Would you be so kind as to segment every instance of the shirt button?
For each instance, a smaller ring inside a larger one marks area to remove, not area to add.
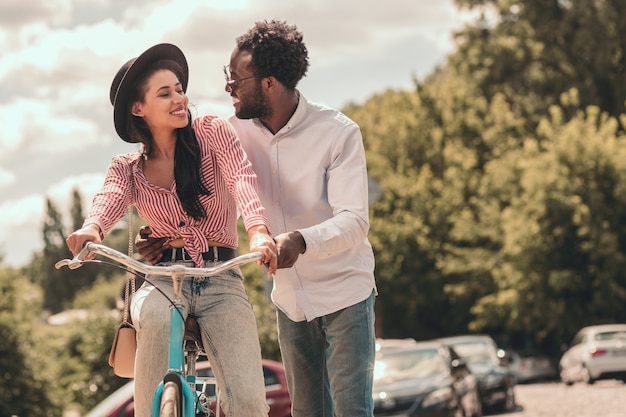
[[[275,206],[280,206],[280,205],[279,201],[277,201],[273,204],[275,204]]]

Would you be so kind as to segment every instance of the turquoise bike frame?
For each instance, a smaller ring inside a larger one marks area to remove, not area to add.
[[[170,324],[169,339],[168,370],[162,381],[159,384],[154,395],[152,405],[152,417],[159,417],[160,413],[161,400],[165,383],[169,381],[174,381],[179,385],[182,398],[182,417],[195,417],[197,412],[202,412],[202,406],[198,401],[198,396],[195,390],[196,383],[196,379],[195,375],[186,375],[184,350],[183,346],[184,340],[185,323],[183,317],[185,317],[182,302],[182,283],[185,275],[175,276],[173,280],[173,290],[174,294],[173,305],[170,306]]]

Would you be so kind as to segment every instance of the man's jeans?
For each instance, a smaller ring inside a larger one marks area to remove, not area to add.
[[[280,349],[285,367],[292,406],[292,417],[373,417],[372,380],[373,376],[375,349],[374,316],[374,292],[369,298],[357,304],[329,315],[317,318],[312,321],[293,322],[281,311],[277,308],[277,317]]]
[[[241,272],[238,268],[207,278],[186,278],[183,285],[183,302],[187,313],[196,317],[201,330],[204,347],[221,390],[221,405],[227,416],[245,416],[256,417],[267,416],[269,408],[266,401],[260,346],[255,316],[245,291]],[[140,417],[150,417],[153,393],[168,368],[170,302],[147,281],[136,293],[131,304],[132,319],[137,331],[137,343],[138,347],[135,366],[135,416]],[[152,277],[147,278],[172,299],[172,282],[170,277]],[[209,267],[215,264],[206,260],[205,266]]]

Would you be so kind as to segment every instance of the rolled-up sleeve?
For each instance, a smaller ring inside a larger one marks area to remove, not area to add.
[[[82,225],[95,224],[100,228],[105,236],[125,214],[125,210],[131,202],[131,196],[130,192],[131,182],[130,170],[131,168],[129,158],[122,155],[114,157],[108,168],[102,189],[94,196],[90,213]]]

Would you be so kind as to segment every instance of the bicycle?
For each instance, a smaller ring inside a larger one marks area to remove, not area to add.
[[[262,253],[251,252],[231,259],[209,268],[191,268],[181,264],[175,264],[168,266],[155,266],[143,263],[105,245],[88,242],[75,258],[59,260],[54,267],[59,269],[65,266],[71,269],[76,269],[87,263],[104,263],[119,267],[137,275],[164,275],[172,277],[174,295],[170,312],[170,329],[168,363],[168,370],[154,392],[151,415],[155,417],[197,417],[214,415],[210,409],[211,396],[206,393],[206,388],[211,385],[215,387],[216,415],[220,416],[219,390],[215,378],[197,376],[195,365],[199,357],[204,354],[198,326],[194,319],[190,317],[185,318],[182,300],[182,287],[184,278],[189,276],[206,277],[262,259]],[[103,256],[116,263],[105,262],[97,259],[85,259],[92,254]],[[199,393],[195,388],[201,384],[203,388]]]

